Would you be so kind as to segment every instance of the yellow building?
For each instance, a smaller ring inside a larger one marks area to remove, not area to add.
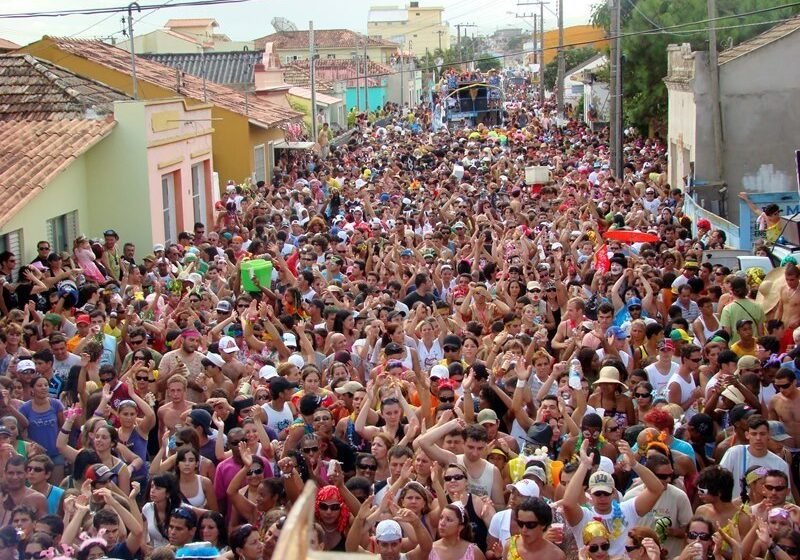
[[[574,48],[591,47],[598,50],[605,48],[609,45],[604,29],[588,25],[578,25],[564,28],[564,42],[565,48]],[[558,39],[558,29],[546,30],[544,34],[544,63],[546,64],[555,59],[557,55]]]
[[[137,56],[136,63],[139,99],[147,100],[182,97],[195,104],[206,102],[211,105],[214,171],[218,171],[220,182],[231,179],[239,183],[250,177],[260,180],[269,180],[272,166],[270,142],[283,140],[285,125],[302,120],[302,114],[290,108],[287,102],[282,105],[211,82]],[[100,41],[56,38],[46,37],[19,50],[50,61],[77,74],[100,82],[129,95],[133,94],[130,53]],[[181,123],[188,138],[192,137],[194,127],[191,121]],[[120,171],[124,173],[124,162],[120,162]]]
[[[368,33],[370,37],[378,39],[388,40],[402,45],[404,51],[409,51],[416,56],[423,56],[428,52],[433,53],[438,49],[445,51],[450,47],[450,32],[448,24],[442,21],[443,7],[421,7],[417,1],[411,1],[408,7],[384,6],[370,7],[368,18]]]
[[[135,52],[139,54],[163,54],[213,52],[228,52],[254,49],[252,41],[232,41],[227,35],[215,32],[220,25],[212,18],[194,18],[192,19],[171,19],[166,22],[163,28],[144,34],[135,36],[134,40]],[[121,48],[130,52],[130,39],[115,44]]]
[[[386,62],[398,52],[398,44],[378,38],[367,37],[358,33],[345,29],[314,29],[314,40],[317,53],[320,59],[351,60],[355,54],[363,57],[364,51],[364,42],[368,41],[366,52],[369,59],[374,62],[381,63]],[[288,32],[275,33],[253,40],[255,50],[264,50],[266,43],[272,43],[273,52],[278,56],[280,63],[285,65],[297,61],[309,60],[309,33],[307,29]]]

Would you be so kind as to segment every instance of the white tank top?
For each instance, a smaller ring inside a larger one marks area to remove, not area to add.
[[[665,396],[667,385],[670,379],[677,371],[679,367],[678,363],[670,362],[670,371],[665,375],[658,370],[655,362],[644,369],[648,375],[648,379],[653,387],[654,391],[657,396]]]
[[[267,425],[275,430],[279,433],[291,425],[294,419],[289,403],[285,402],[282,411],[276,411],[273,407],[268,404],[262,405],[267,417]]]
[[[430,349],[426,348],[425,343],[421,340],[418,341],[417,348],[418,357],[422,370],[426,372],[431,370],[430,369],[445,357],[439,341],[437,337],[433,342]]]
[[[694,391],[697,386],[692,375],[689,381],[684,380],[678,373],[674,373],[670,378],[667,384],[668,389],[671,384],[678,384],[681,390],[680,403],[682,404],[689,400],[693,391]],[[697,412],[690,408],[685,411],[684,416],[687,420]]]
[[[706,325],[703,319],[703,315],[699,315],[698,319],[703,327],[703,334],[706,341],[708,341],[711,337],[717,330],[710,330]],[[695,343],[699,344],[699,340],[695,337]]]
[[[468,492],[479,496],[484,495],[491,496],[494,478],[493,475],[492,464],[485,460],[483,460],[484,468],[480,476],[474,479],[470,474],[467,468],[468,476]],[[465,467],[466,468],[463,455],[457,455],[457,463]]]

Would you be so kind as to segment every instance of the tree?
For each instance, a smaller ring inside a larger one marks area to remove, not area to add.
[[[565,66],[565,70],[567,71],[577,66],[595,56],[599,52],[591,47],[582,47],[580,48],[565,48],[564,52]],[[545,67],[544,73],[545,87],[550,90],[553,90],[555,86],[557,77],[557,58],[549,62]]]
[[[693,50],[708,50],[707,23],[672,28],[680,24],[702,21],[708,18],[706,0],[626,0],[622,5],[621,26],[622,30],[623,82],[623,110],[625,123],[646,130],[666,121],[667,107],[667,90],[663,81],[667,73],[666,47],[672,43],[690,43]],[[718,16],[732,16],[717,22],[717,38],[720,51],[750,38],[770,28],[772,22],[790,17],[800,12],[799,6],[780,8],[748,16],[737,15],[761,9],[790,4],[794,0],[718,0]],[[606,2],[594,4],[591,22],[608,30],[610,21]]]
[[[502,68],[502,62],[501,58],[497,57],[493,57],[487,53],[483,53],[480,57],[477,63],[477,67],[481,72],[486,72],[492,69],[498,69]]]

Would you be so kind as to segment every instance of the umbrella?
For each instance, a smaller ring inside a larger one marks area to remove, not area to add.
[[[660,241],[660,238],[655,234],[648,233],[634,230],[610,230],[603,234],[603,238],[606,240],[614,240],[629,243],[656,243]]]

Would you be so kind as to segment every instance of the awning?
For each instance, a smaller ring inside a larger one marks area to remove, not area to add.
[[[316,144],[313,142],[294,142],[282,140],[274,144],[274,148],[279,149],[290,149],[305,150],[310,149]]]

